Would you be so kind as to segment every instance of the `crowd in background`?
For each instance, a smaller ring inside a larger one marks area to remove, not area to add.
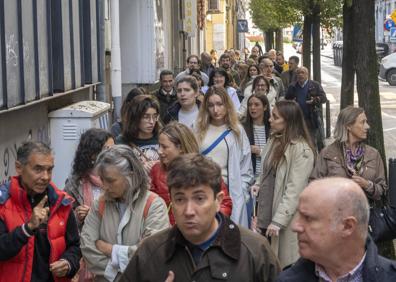
[[[81,135],[70,174],[64,187],[65,193],[53,187],[54,196],[45,190],[50,183],[51,164],[32,170],[47,169],[49,175],[32,194],[25,196],[30,200],[32,219],[26,223],[22,220],[10,225],[4,204],[7,200],[0,195],[0,276],[4,276],[5,263],[22,250],[35,250],[27,268],[33,281],[58,281],[62,277],[74,277],[74,281],[119,281],[143,239],[178,224],[177,198],[171,197],[168,177],[172,177],[172,163],[184,155],[199,154],[212,161],[219,170],[219,211],[222,217],[216,217],[222,223],[227,217],[241,228],[249,229],[267,239],[282,270],[292,266],[303,254],[300,240],[306,232],[292,223],[300,213],[299,226],[305,211],[299,198],[311,180],[329,177],[342,177],[351,179],[353,183],[346,182],[355,194],[364,194],[370,205],[380,205],[387,189],[383,163],[377,150],[365,144],[369,127],[364,110],[350,106],[340,112],[335,128],[334,143],[324,147],[321,105],[327,101],[321,84],[309,79],[308,69],[299,66],[299,58],[292,55],[287,62],[282,53],[272,49],[265,53],[257,45],[252,48],[250,56],[244,60],[237,50],[227,50],[218,59],[216,51],[188,56],[185,70],[176,75],[172,71],[163,70],[160,75],[160,89],[150,94],[143,88],[135,88],[125,97],[121,110],[121,119],[113,124],[110,131],[91,128]],[[32,160],[28,158],[32,152],[49,157],[50,151],[43,145],[27,144],[25,155],[18,151],[17,171],[22,180],[13,179],[10,185],[19,191],[25,186],[26,165]],[[60,224],[77,225],[75,230],[54,228],[57,232],[29,241],[48,220],[59,211]],[[81,240],[81,252],[71,248],[75,242],[75,235]],[[23,226],[19,232],[9,236],[10,226]],[[323,281],[336,281],[322,278],[331,272],[318,268]],[[291,270],[281,277],[286,281],[314,281],[310,280],[286,280]],[[53,247],[58,244],[58,253],[52,255]],[[326,267],[326,263],[319,260],[318,267]],[[367,229],[360,232],[366,241]],[[303,220],[315,220],[315,216],[310,215]],[[304,256],[316,262],[315,255]],[[59,233],[65,237],[57,244]],[[10,187],[0,188],[9,193]],[[196,256],[192,253],[194,261],[198,264]],[[57,267],[56,261],[60,261],[62,265]],[[56,198],[63,199],[58,205]],[[54,208],[60,204],[60,211]]]

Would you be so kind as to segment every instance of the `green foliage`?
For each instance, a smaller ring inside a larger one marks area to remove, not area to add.
[[[295,9],[291,6],[286,4],[291,1],[289,0],[250,0],[250,10],[252,15],[252,19],[255,25],[263,31],[268,31],[275,30],[279,28],[283,28],[288,26],[296,22],[301,21],[302,15],[299,11]]]
[[[321,18],[321,26],[330,30],[334,27],[340,27],[342,24],[342,6],[345,1],[352,1],[350,0],[307,0],[303,1],[287,0],[250,0],[250,9],[253,21],[257,27],[264,31],[268,31],[286,27],[297,23],[301,23],[304,15],[312,15],[315,8],[319,9]]]

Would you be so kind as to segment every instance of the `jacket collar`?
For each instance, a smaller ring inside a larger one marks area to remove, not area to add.
[[[219,247],[223,252],[225,254],[231,258],[237,260],[240,258],[241,238],[240,231],[237,225],[228,218],[220,213],[222,220],[222,224],[219,231],[217,237],[210,248],[215,247]],[[178,248],[184,249],[188,246],[189,242],[185,239],[180,231],[176,224],[171,230],[169,234],[167,248],[167,254],[166,261],[170,260],[174,255]]]
[[[23,206],[29,205],[27,194],[24,188],[20,184],[20,176],[15,176],[11,178],[10,184],[8,191],[10,197],[17,203]],[[54,183],[50,182],[50,183],[47,187],[48,202],[51,207],[59,204],[65,206],[67,206],[73,203],[73,198],[69,196],[64,192],[57,189]]]

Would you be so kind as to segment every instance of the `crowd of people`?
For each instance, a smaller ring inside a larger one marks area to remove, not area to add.
[[[381,205],[388,189],[382,160],[377,150],[365,144],[369,127],[364,109],[348,106],[340,112],[335,126],[334,143],[324,147],[321,119],[321,106],[326,100],[326,95],[319,83],[309,79],[309,71],[304,67],[298,67],[299,58],[292,55],[286,63],[283,53],[270,50],[264,54],[259,46],[254,46],[248,59],[242,61],[237,50],[228,50],[217,59],[216,52],[188,56],[185,70],[175,76],[171,70],[163,70],[160,75],[160,90],[150,94],[143,88],[135,88],[125,97],[121,110],[121,120],[115,122],[110,130],[91,128],[82,134],[75,155],[65,186],[57,188],[51,179],[54,162],[53,153],[47,144],[31,141],[24,142],[17,150],[16,170],[17,175],[0,187],[0,281],[219,281],[396,281],[396,263],[379,256],[376,245],[367,232],[370,206]]]

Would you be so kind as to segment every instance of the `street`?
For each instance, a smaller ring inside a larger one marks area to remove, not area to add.
[[[327,95],[328,100],[330,101],[331,121],[331,132],[333,132],[333,128],[339,112],[340,102],[341,76],[342,77],[341,67],[334,66],[332,56],[332,49],[329,43],[322,51],[321,55],[322,85]],[[387,159],[392,158],[396,158],[396,87],[392,87],[385,81],[379,80],[379,87],[381,99],[382,117],[384,136],[385,150]],[[285,45],[285,58],[294,55],[301,57],[290,45]],[[357,105],[358,101],[356,89],[355,90],[355,105]]]

